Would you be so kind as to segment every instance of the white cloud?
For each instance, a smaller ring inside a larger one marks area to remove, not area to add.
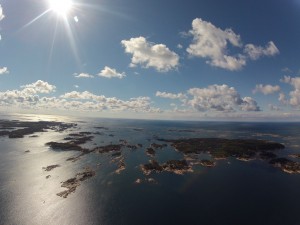
[[[8,68],[7,67],[3,67],[1,68],[0,66],[0,75],[4,74],[8,74],[9,72]]]
[[[151,107],[151,99],[148,97],[142,97],[132,98],[129,100],[123,100],[113,97],[106,97],[103,95],[96,95],[87,91],[82,92],[72,91],[73,92],[66,93],[59,98],[67,100],[67,102],[71,102],[77,106],[81,106],[80,110],[87,110],[86,106],[89,105],[90,109],[92,105],[94,110],[99,111],[107,110],[110,111],[123,111],[146,112],[160,112],[162,111],[158,108]]]
[[[78,85],[74,85],[74,86],[77,90],[79,87]]]
[[[193,88],[188,90],[188,94],[189,94],[193,97],[191,100],[187,101],[187,105],[191,106],[195,109],[199,111],[207,111],[211,110],[215,111],[230,112],[235,111],[239,109],[243,111],[258,111],[260,110],[255,100],[249,97],[241,98],[239,94],[235,89],[224,84],[225,85],[211,85],[206,88]]]
[[[273,86],[268,84],[269,85],[258,84],[253,91],[254,95],[256,93],[264,93],[262,94],[267,95],[275,93],[280,91],[281,90],[279,86],[277,85]]]
[[[176,53],[171,51],[166,45],[162,44],[156,44],[149,42],[143,37],[138,37],[136,38],[132,38],[129,40],[122,40],[121,43],[125,49],[126,53],[132,54],[131,63],[130,65],[133,67],[140,65],[144,66],[145,68],[154,67],[157,71],[162,72],[166,72],[177,68],[179,64],[179,57]]]
[[[182,93],[176,94],[164,92],[157,91],[156,94],[157,97],[172,99],[184,99],[188,97],[186,95]]]
[[[207,63],[213,66],[218,67],[225,69],[232,70],[238,70],[246,65],[246,61],[242,55],[233,56],[227,55],[229,42],[233,47],[242,47],[240,36],[234,33],[233,29],[227,29],[223,30],[215,26],[209,22],[203,20],[199,18],[195,18],[192,23],[192,28],[189,32],[193,37],[193,43],[188,47],[187,51],[190,55],[203,58],[208,58]]]
[[[78,74],[76,73],[75,72],[74,77],[79,78],[94,78],[94,76],[87,73],[82,73]]]
[[[293,78],[289,76],[284,76],[284,78],[280,80],[281,82],[289,84],[295,89],[289,93],[290,97],[290,99],[286,101],[290,104],[290,105],[298,108],[299,106],[300,108],[300,77],[295,77]]]
[[[21,86],[23,92],[27,92],[31,94],[45,93],[46,94],[53,92],[55,92],[56,86],[52,85],[47,82],[40,80],[39,80],[34,83],[26,85]]]
[[[3,12],[3,9],[0,3],[0,21],[5,18],[5,16]]]
[[[275,55],[279,53],[278,49],[272,41],[269,42],[265,48],[251,44],[246,44],[244,51],[247,55],[241,54],[243,53],[232,55],[229,54],[229,46],[235,47],[240,50],[243,46],[240,35],[236,34],[233,30],[228,28],[224,30],[215,26],[211,23],[203,20],[200,18],[195,18],[192,23],[192,30],[189,31],[189,35],[193,36],[193,41],[187,49],[189,55],[193,56],[207,59],[206,63],[212,66],[221,68],[226,69],[232,71],[236,71],[241,69],[247,64],[248,57],[253,60],[258,58],[264,55],[269,56]]]
[[[279,97],[278,100],[283,104],[288,104],[288,102],[286,98],[286,95],[283,93],[279,93]]]
[[[245,45],[244,52],[251,58],[249,59],[255,60],[259,59],[262,56],[273,56],[279,54],[279,50],[278,49],[274,43],[275,42],[270,41],[265,47],[260,46],[256,46],[252,44],[249,44]]]
[[[126,112],[149,113],[161,113],[162,111],[158,108],[152,106],[151,98],[147,97],[138,97],[127,100],[119,99],[115,97],[107,97],[103,95],[97,95],[87,91],[81,92],[74,91],[66,93],[60,96],[50,96],[48,95],[55,91],[55,86],[43,81],[38,81],[34,83],[22,86],[20,90],[8,90],[4,92],[0,92],[0,106],[3,107],[42,110],[48,109],[51,110],[66,110],[75,112],[78,111],[100,112],[104,111],[109,113],[112,112]],[[41,93],[45,96],[40,96]]]
[[[116,69],[115,69],[105,66],[105,68],[97,75],[99,76],[109,78],[117,78],[121,79],[127,76],[126,75],[124,72],[122,73],[117,72]],[[79,78],[94,78],[94,76],[90,74],[86,73],[82,73],[78,74],[79,73],[73,73],[74,77]]]
[[[20,90],[9,90],[4,92],[0,92],[0,105],[2,106],[6,106],[17,107],[19,106],[23,108],[27,108],[29,107],[36,106],[40,99],[38,95],[39,94],[48,94],[55,91],[56,87],[55,86],[43,81],[39,80],[37,82],[30,84],[22,86]]]
[[[290,84],[291,85],[296,89],[300,89],[300,77],[296,77],[292,78],[291,76],[284,76],[284,78],[280,80],[281,82]]]
[[[116,69],[108,67],[109,66],[105,66],[103,70],[101,70],[101,72],[97,75],[99,76],[109,78],[117,78],[121,79],[125,77],[126,77],[126,75],[123,71],[122,73],[116,71]]]
[[[242,100],[241,104],[240,105],[240,109],[243,111],[260,111],[260,109],[257,103],[253,98],[249,97],[244,97]]]
[[[82,92],[74,91],[66,93],[65,94],[60,96],[60,98],[70,99],[83,100],[92,100],[97,101],[104,102],[106,101],[106,97],[102,95],[100,96],[95,95],[90,92],[86,91]]]

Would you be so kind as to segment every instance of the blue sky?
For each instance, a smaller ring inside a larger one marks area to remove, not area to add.
[[[0,110],[6,112],[22,112],[51,113],[105,117],[216,120],[299,120],[300,98],[300,25],[300,0],[266,0],[262,1],[218,0],[166,0],[160,1],[122,0],[72,0],[69,10],[59,14],[49,0],[2,0],[0,11]]]

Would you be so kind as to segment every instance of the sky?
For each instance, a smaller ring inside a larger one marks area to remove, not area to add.
[[[0,0],[0,112],[35,113],[124,118],[187,120],[279,121],[300,121],[300,0],[184,0],[84,0]]]

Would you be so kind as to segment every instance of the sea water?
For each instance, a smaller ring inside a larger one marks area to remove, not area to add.
[[[147,163],[150,158],[144,151],[153,143],[159,143],[156,137],[170,139],[197,137],[243,138],[264,139],[282,143],[287,147],[279,152],[283,157],[293,153],[300,153],[300,123],[256,123],[234,122],[197,122],[108,119],[75,118],[14,115],[4,118],[35,121],[42,120],[78,123],[77,127],[61,132],[48,131],[50,132],[36,133],[38,137],[27,137],[16,139],[0,137],[0,225],[45,225],[49,224],[84,225],[152,225],[156,224],[243,225],[300,225],[300,175],[285,173],[262,160],[243,162],[232,158],[218,161],[216,167],[210,168],[195,165],[194,172],[181,175],[165,172],[147,176],[155,179],[155,183],[150,182],[134,183],[138,179],[146,179],[139,165]],[[69,133],[81,131],[99,132],[103,135],[94,135],[94,139],[83,146],[90,148],[112,144],[118,144],[120,139],[126,140],[130,144],[143,144],[137,150],[125,149],[121,152],[125,159],[126,169],[119,174],[115,173],[117,166],[112,163],[109,155],[93,153],[83,156],[75,162],[65,160],[79,154],[74,151],[51,150],[45,143],[52,141],[62,141]],[[85,181],[65,199],[55,195],[65,189],[61,187],[61,182],[73,177],[88,166],[96,171],[96,175]],[[169,147],[156,150],[156,160],[161,163],[171,159],[182,159],[182,154]],[[60,167],[48,172],[41,168],[58,163]],[[102,126],[108,129],[102,130],[94,128]],[[29,154],[24,152],[30,150]]]

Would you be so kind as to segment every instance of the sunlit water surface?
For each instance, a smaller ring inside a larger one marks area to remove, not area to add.
[[[300,175],[286,174],[264,162],[259,160],[244,162],[233,159],[218,161],[215,168],[194,167],[195,172],[184,175],[177,175],[169,173],[154,174],[150,176],[156,180],[157,184],[149,183],[135,184],[136,179],[145,177],[138,166],[142,163],[146,163],[150,159],[145,153],[145,149],[155,142],[154,137],[168,138],[191,137],[254,138],[271,140],[286,144],[286,148],[281,154],[286,156],[292,153],[300,153],[300,123],[261,123],[179,122],[103,119],[78,119],[62,117],[27,115],[14,115],[1,118],[36,121],[40,120],[70,122],[78,123],[78,127],[60,133],[54,131],[38,133],[39,137],[33,138],[10,139],[0,136],[0,224],[11,225],[57,224],[84,225],[92,224],[111,225],[184,224],[221,225],[300,225]],[[91,148],[112,143],[119,143],[119,139],[125,139],[131,144],[143,144],[143,147],[136,150],[125,149],[122,153],[125,158],[126,169],[119,174],[115,174],[116,165],[110,163],[110,156],[93,153],[86,155],[76,162],[65,161],[68,157],[77,156],[76,152],[53,151],[44,144],[50,141],[60,141],[71,132],[86,131],[97,131],[96,126],[108,127],[104,135],[96,135],[92,142],[88,142],[85,146]],[[81,183],[77,190],[65,199],[55,195],[65,189],[61,187],[61,182],[73,177],[88,166],[96,170],[96,176]],[[169,147],[157,151],[156,159],[161,163],[171,159],[181,159],[182,155]],[[43,171],[42,167],[58,163],[62,166],[49,172]],[[176,130],[190,130],[194,132],[176,132]],[[52,176],[48,179],[44,178],[48,175]],[[30,149],[30,153],[24,152]]]

